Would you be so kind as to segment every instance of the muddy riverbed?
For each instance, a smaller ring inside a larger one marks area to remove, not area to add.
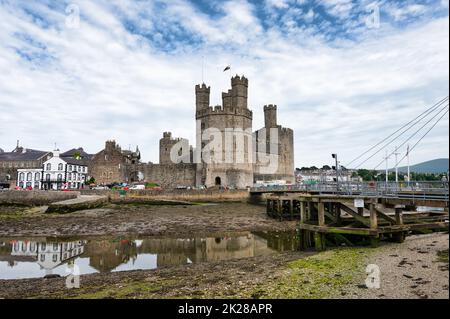
[[[135,234],[156,236],[160,235],[169,236],[197,235],[197,236],[220,232],[240,231],[289,230],[295,229],[295,222],[279,222],[267,217],[265,213],[265,207],[241,203],[225,203],[223,204],[162,206],[156,205],[109,205],[103,208],[81,211],[63,215],[53,214],[43,214],[43,208],[37,207],[31,208],[0,206],[0,237],[17,236],[69,236],[102,235]]]
[[[404,244],[384,243],[379,248],[359,247],[338,247],[320,253],[295,251],[295,222],[280,222],[266,217],[265,207],[236,203],[213,205],[191,205],[179,206],[115,205],[63,215],[43,214],[44,208],[0,207],[0,279],[0,298],[255,298],[448,298],[448,232],[408,237]],[[381,268],[381,289],[369,289],[366,285],[366,266],[374,263]],[[66,268],[73,269],[76,265],[80,271],[80,287],[68,289],[66,285]],[[36,252],[37,248],[48,253],[43,260],[39,254],[27,256],[27,248]]]

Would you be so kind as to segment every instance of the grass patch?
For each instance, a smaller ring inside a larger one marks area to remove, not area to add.
[[[83,291],[72,298],[78,299],[94,299],[113,298],[117,299],[132,298],[151,298],[156,293],[162,289],[174,284],[175,284],[175,281],[167,280],[162,280],[154,282],[140,281],[133,281],[122,283],[115,284],[111,285],[105,285],[97,287],[90,287],[88,291]]]
[[[294,261],[288,263],[283,275],[280,278],[270,282],[250,293],[249,297],[258,298],[286,298],[307,299],[330,298],[337,297],[345,290],[345,286],[353,284],[361,279],[362,283],[365,275],[365,262],[369,254],[370,248],[338,248],[320,253],[316,255]]]
[[[42,215],[40,207],[14,206],[0,206],[0,220],[16,220],[25,218],[34,217],[40,215]]]

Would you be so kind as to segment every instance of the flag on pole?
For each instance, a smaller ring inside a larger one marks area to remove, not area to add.
[[[223,72],[227,71],[231,69],[231,66],[229,65],[227,66],[226,66],[224,70],[223,71]]]

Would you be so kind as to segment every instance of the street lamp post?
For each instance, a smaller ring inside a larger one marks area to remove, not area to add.
[[[338,193],[339,190],[339,173],[338,162],[338,158],[336,153],[333,153],[332,156],[335,160],[336,179],[336,189]]]

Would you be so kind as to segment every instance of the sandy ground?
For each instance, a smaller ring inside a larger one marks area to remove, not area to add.
[[[361,289],[358,294],[359,297],[366,298],[441,298],[449,299],[449,266],[448,262],[439,262],[437,256],[439,252],[449,249],[449,235],[442,233],[434,233],[436,234],[408,236],[403,244],[391,244],[381,247],[370,257],[369,262],[378,266],[380,270],[380,289]]]
[[[41,208],[28,209],[22,208],[0,207],[0,237],[23,236],[72,236],[133,234],[148,235],[181,236],[193,234],[199,235],[211,233],[238,231],[282,230],[295,229],[295,222],[279,222],[266,216],[265,207],[241,203],[224,203],[219,205],[187,205],[183,206],[129,205],[110,205],[105,208],[81,211],[63,215],[53,214],[43,214]]]

